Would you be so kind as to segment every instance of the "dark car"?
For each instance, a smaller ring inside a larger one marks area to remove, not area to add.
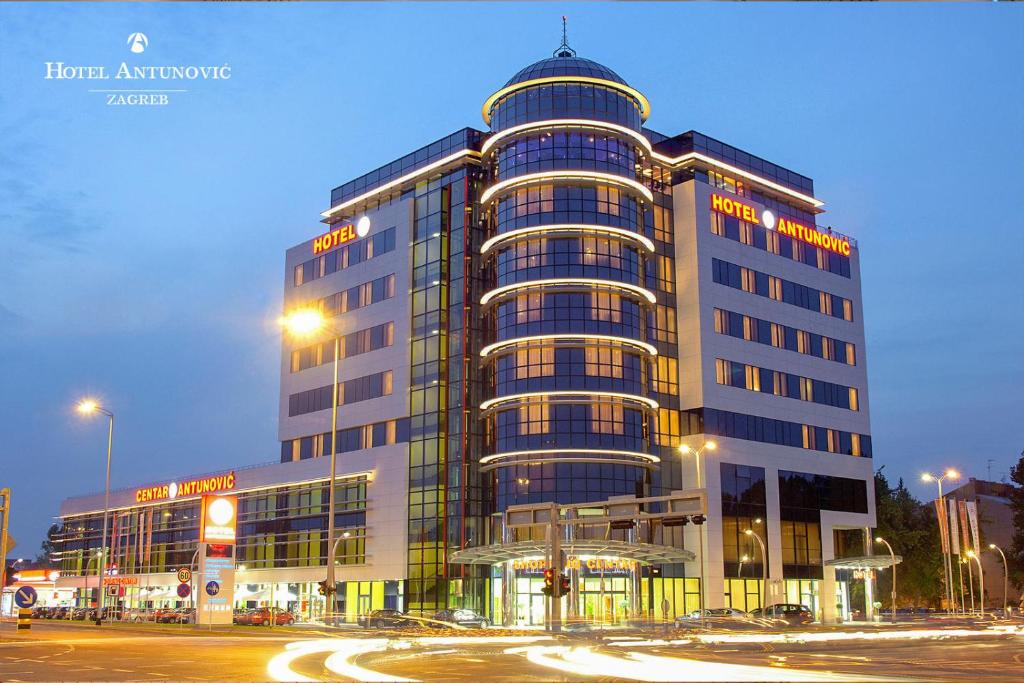
[[[434,620],[456,625],[479,628],[487,628],[490,624],[486,618],[472,610],[466,609],[450,609],[436,612],[433,618]]]
[[[45,618],[50,619],[66,619],[70,618],[70,615],[73,610],[73,608],[66,606],[60,606],[53,609],[46,613]]]
[[[812,623],[814,619],[813,614],[807,606],[788,603],[770,605],[764,608],[759,608],[752,611],[750,615],[755,618],[783,621],[790,625],[807,624]]]
[[[70,619],[75,620],[84,620],[93,618],[95,609],[86,607],[77,607],[72,610],[70,614]]]
[[[357,620],[357,623],[364,628],[403,628],[419,626],[422,622],[418,619],[409,615],[394,609],[381,609],[374,610],[365,615],[360,615]]]
[[[262,607],[248,610],[242,615],[236,623],[248,625],[256,625],[269,626],[273,618],[274,625],[292,625],[295,621],[294,615],[289,611],[275,607],[275,608]]]

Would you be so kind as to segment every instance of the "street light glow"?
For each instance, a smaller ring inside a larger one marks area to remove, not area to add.
[[[934,477],[929,473],[923,473],[921,476],[921,480],[925,482],[929,482],[933,481]]]
[[[883,542],[883,538],[879,536],[874,538],[875,542],[880,543],[882,543]]]
[[[76,409],[80,414],[91,414],[97,411],[99,404],[93,399],[86,398],[82,400],[77,404]]]
[[[325,325],[325,320],[322,314],[318,311],[311,309],[304,309],[295,311],[280,319],[281,325],[291,334],[298,336],[308,336],[322,329]]]
[[[961,476],[957,470],[951,468],[946,470],[945,477],[951,479],[957,479]]]
[[[686,454],[690,453],[692,449],[691,449],[689,445],[683,444],[681,444],[678,448],[679,452],[682,454]]]
[[[705,445],[706,448],[710,450],[714,450],[718,447],[715,441],[707,441]]]

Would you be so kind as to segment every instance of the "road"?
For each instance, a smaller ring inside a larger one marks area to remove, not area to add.
[[[437,637],[354,631],[329,634],[313,630],[240,628],[205,634],[173,627],[144,629],[37,622],[29,634],[16,634],[10,624],[0,625],[0,681],[209,681],[319,680],[620,681],[688,681],[721,680],[844,681],[1024,680],[1024,630],[998,632],[981,626],[947,631],[895,632],[882,630],[863,635],[818,631],[801,634],[753,633],[695,636],[683,634],[579,634],[552,638],[540,633],[515,637],[497,630]]]

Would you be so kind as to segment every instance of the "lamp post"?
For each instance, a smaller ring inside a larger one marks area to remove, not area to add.
[[[715,450],[717,447],[716,441],[710,440],[704,442],[699,448],[695,450],[688,445],[683,444],[678,447],[679,455],[693,454],[695,460],[697,484],[697,488],[702,488],[700,458],[705,450]],[[683,477],[682,462],[681,458],[681,486]]]
[[[977,553],[972,550],[967,550],[967,557],[974,560],[977,564],[979,571],[979,603],[982,616],[985,616],[984,595],[984,579],[982,566]]]
[[[767,558],[765,544],[759,535],[749,528],[744,531],[746,535],[751,536],[756,540],[760,548],[762,557],[762,580],[761,603],[762,615],[766,607],[767,575]]]
[[[328,621],[334,613],[336,588],[334,555],[335,541],[335,515],[337,440],[337,423],[339,400],[339,367],[341,344],[341,337],[339,331],[329,325],[322,314],[315,310],[298,310],[283,318],[281,322],[286,331],[297,337],[309,336],[318,332],[326,332],[334,336],[334,343],[332,399],[329,505],[327,529],[327,546],[332,554],[326,560],[327,567],[326,576],[328,607],[326,615]]]
[[[1003,617],[1007,618],[1008,615],[1007,610],[1008,575],[1008,564],[1004,553],[1000,547],[993,543],[989,543],[989,549],[997,551],[1001,557],[1003,562],[1004,568],[1003,602]]]
[[[960,475],[955,469],[949,468],[941,476],[937,476],[930,473],[925,473],[921,475],[921,480],[925,482],[931,482],[933,481],[937,483],[941,514],[948,515],[943,492],[943,481],[947,479],[954,480],[958,479]],[[943,553],[947,595],[947,611],[952,611],[952,607],[954,599],[954,592],[952,586],[952,573],[951,553]],[[943,524],[943,520],[939,518],[940,544],[941,550],[941,539]]]
[[[892,564],[892,582],[891,599],[892,621],[895,625],[896,619],[896,563],[894,551],[889,543],[881,537],[876,537],[874,542],[884,544],[890,552]]]
[[[92,399],[84,399],[77,404],[77,411],[84,415],[90,415],[98,413],[105,415],[109,418],[106,463],[103,528],[101,542],[100,580],[98,606],[95,624],[98,626],[102,624],[104,609],[105,596],[103,588],[103,579],[106,573],[107,557],[107,542],[109,507],[110,477],[112,444],[112,437],[114,418],[114,414]]]

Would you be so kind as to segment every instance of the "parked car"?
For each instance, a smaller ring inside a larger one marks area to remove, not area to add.
[[[811,623],[814,619],[813,614],[809,608],[803,605],[787,603],[769,605],[764,608],[759,608],[752,611],[750,615],[756,618],[780,620],[792,625],[805,624]]]
[[[295,623],[295,617],[291,612],[280,608],[273,608],[263,607],[249,610],[239,617],[236,623],[248,625],[255,625],[270,626],[272,618],[276,625],[290,625]]]
[[[422,625],[422,621],[412,616],[395,609],[380,609],[372,611],[365,615],[360,615],[357,620],[357,623],[364,628],[401,628],[414,627]]]
[[[481,628],[487,628],[490,624],[486,618],[472,610],[466,609],[450,609],[436,612],[433,618],[434,620],[462,626]]]
[[[84,620],[93,618],[94,609],[86,607],[75,607],[71,612],[69,618],[73,620]]]
[[[125,620],[137,623],[149,621],[154,621],[156,610],[150,609],[137,608],[133,609],[125,610]]]
[[[246,609],[235,609],[233,612],[233,624],[248,624],[248,613],[252,610]]]
[[[74,608],[67,606],[60,606],[50,610],[44,617],[48,619],[66,619],[70,618],[70,615]]]
[[[165,607],[163,608],[158,608],[154,613],[154,621],[158,623],[179,623],[178,620],[177,610],[175,608]]]
[[[747,618],[748,614],[744,611],[732,608],[712,608],[703,610],[705,618]],[[695,610],[683,616],[676,617],[676,621],[687,620],[699,620],[701,617],[701,610]]]

